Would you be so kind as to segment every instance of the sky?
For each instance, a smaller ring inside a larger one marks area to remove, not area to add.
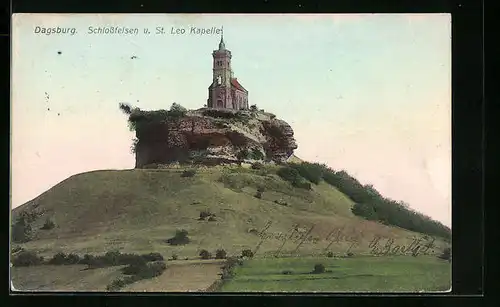
[[[218,48],[220,35],[190,35],[190,28],[223,28],[225,46],[231,51],[234,75],[249,92],[249,103],[273,113],[292,125],[298,145],[295,154],[303,160],[324,163],[336,170],[345,170],[364,184],[371,184],[386,197],[406,202],[413,209],[451,226],[451,18],[449,14],[237,15],[181,15],[15,14],[12,19],[11,160],[11,207],[16,207],[32,199],[72,175],[93,170],[134,168],[135,159],[130,149],[134,135],[127,127],[127,118],[118,108],[119,102],[126,102],[145,110],[168,109],[174,101],[190,109],[197,109],[206,104],[209,86],[212,81],[212,51]],[[118,26],[139,29],[137,34],[89,34],[88,27]],[[76,28],[76,33],[55,34],[35,33],[37,28]],[[170,34],[172,28],[187,30],[183,35]],[[155,35],[155,27],[163,27],[164,35]],[[151,34],[143,33],[147,27]]]

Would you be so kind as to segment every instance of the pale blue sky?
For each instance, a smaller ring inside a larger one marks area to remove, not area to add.
[[[127,130],[126,118],[118,109],[118,102],[129,102],[143,109],[168,108],[174,101],[188,108],[200,108],[206,103],[208,87],[212,79],[212,51],[217,48],[220,37],[216,35],[144,35],[142,29],[163,26],[168,33],[171,27],[217,27],[224,26],[225,45],[233,54],[232,64],[235,76],[249,92],[249,102],[274,113],[292,125],[299,147],[295,153],[305,160],[323,162],[336,169],[345,169],[365,183],[372,183],[386,196],[408,202],[413,208],[449,225],[451,221],[451,133],[450,120],[451,98],[451,19],[448,15],[177,15],[14,15],[13,17],[12,165],[12,205],[17,207],[73,174],[98,169],[134,168],[134,158],[129,149],[133,134]],[[86,29],[90,26],[116,25],[139,28],[139,35],[88,35]],[[78,32],[75,36],[33,34],[34,26],[57,27],[75,27]]]

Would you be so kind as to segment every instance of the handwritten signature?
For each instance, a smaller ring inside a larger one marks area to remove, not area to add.
[[[293,225],[291,229],[286,233],[280,232],[275,233],[267,232],[272,225],[272,221],[269,221],[257,235],[261,238],[254,250],[252,254],[256,255],[262,244],[269,239],[279,240],[283,242],[275,253],[275,256],[279,256],[287,242],[295,244],[294,254],[306,243],[316,244],[323,240],[329,243],[323,250],[324,254],[328,252],[333,244],[344,242],[350,244],[345,254],[349,254],[354,247],[361,245],[363,238],[362,231],[356,232],[352,231],[346,231],[346,227],[339,227],[335,228],[323,239],[311,235],[316,225],[313,225],[308,228],[302,228],[297,224]],[[410,255],[414,256],[431,254],[430,253],[435,246],[435,238],[430,237],[416,238],[418,237],[411,238],[411,243],[407,245],[396,244],[394,238],[386,237],[375,235],[370,242],[368,246],[370,250],[370,254],[379,256],[396,255]]]

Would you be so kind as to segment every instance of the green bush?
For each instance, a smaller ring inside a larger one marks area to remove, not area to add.
[[[56,254],[48,261],[49,264],[54,265],[61,265],[66,264],[66,257],[67,257],[65,253],[61,252],[60,252]]]
[[[263,168],[263,164],[259,162],[256,162],[251,164],[251,168],[255,170],[261,169]]]
[[[316,163],[301,162],[303,163],[290,163],[289,166],[294,169],[298,172],[300,176],[311,182],[315,184],[319,184],[323,176],[324,166]]]
[[[31,223],[33,219],[28,213],[24,212],[17,218],[17,219],[13,226],[12,227],[12,241],[16,243],[25,243],[31,240],[32,234],[32,230]]]
[[[286,275],[290,275],[294,273],[290,270],[284,270],[282,273],[282,274]]]
[[[141,256],[144,260],[149,262],[156,261],[163,261],[164,259],[164,258],[161,254],[156,252],[157,253],[153,253],[145,254],[141,255]]]
[[[330,251],[327,253],[327,257],[332,258],[334,255],[334,253]]]
[[[251,258],[255,255],[253,253],[250,249],[246,249],[242,251],[242,257],[246,257]]]
[[[174,236],[174,237],[171,238],[167,240],[167,244],[168,243],[171,245],[184,245],[189,243],[190,241],[190,240],[187,235],[188,235],[188,232],[185,230],[177,230]]]
[[[262,197],[262,192],[261,191],[257,191],[255,195],[253,196],[259,199],[263,198]]]
[[[249,154],[249,158],[255,160],[262,160],[264,159],[264,155],[259,149],[255,148],[253,148]]]
[[[289,166],[283,166],[277,171],[277,175],[281,177],[283,180],[287,181],[293,185],[294,187],[301,188],[309,190],[311,189],[311,184],[303,179],[300,174],[296,169]]]
[[[225,259],[227,256],[227,254],[225,250],[223,249],[218,249],[217,251],[216,249],[215,259]]]
[[[41,228],[43,230],[49,230],[54,228],[55,227],[55,223],[52,220],[48,219],[47,219],[44,224]]]
[[[203,220],[207,217],[209,217],[213,214],[210,211],[206,210],[202,211],[201,211],[199,216],[199,220]]]
[[[184,170],[181,176],[182,177],[192,177],[196,174],[196,170],[190,169],[192,170]]]
[[[234,275],[234,269],[237,265],[241,265],[243,264],[242,260],[235,257],[229,257],[222,268],[222,272],[221,279],[224,280],[231,279]]]
[[[312,273],[316,274],[320,274],[325,272],[326,270],[325,266],[322,264],[316,264],[313,269]]]
[[[39,257],[35,252],[29,251],[20,251],[19,253],[11,258],[12,265],[16,267],[34,266],[37,265],[43,264],[43,257]]]
[[[110,251],[105,254],[98,256],[94,256],[86,253],[79,263],[82,264],[86,264],[90,267],[96,268],[99,267],[115,266],[122,265],[141,265],[148,262],[155,261],[160,261],[164,260],[163,256],[158,253],[151,253],[139,255],[139,254],[120,253],[119,251]]]
[[[212,256],[210,252],[204,249],[200,251],[199,255],[201,258],[202,259],[211,259]]]
[[[215,216],[216,215],[211,215],[208,219],[208,221],[216,221],[217,220]]]
[[[294,182],[299,181],[301,180],[300,175],[298,171],[296,169],[289,167],[283,166],[285,167],[281,167],[277,172],[277,175],[281,177],[284,180],[289,182],[293,184]]]

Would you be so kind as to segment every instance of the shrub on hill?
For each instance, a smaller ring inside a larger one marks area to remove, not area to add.
[[[111,266],[126,265],[138,265],[154,261],[163,261],[164,259],[162,255],[158,253],[151,253],[139,255],[139,254],[126,253],[122,253],[118,251],[110,251],[105,254],[96,256],[88,254],[85,254],[83,258],[78,262],[81,264],[87,264],[89,267],[94,268]]]
[[[199,220],[204,220],[206,218],[211,216],[213,214],[208,210],[203,210],[205,211],[201,211],[199,216]]]
[[[246,257],[251,258],[255,255],[253,253],[250,249],[246,249],[242,251],[242,257]]]
[[[319,184],[322,179],[325,166],[317,163],[312,163],[304,162],[302,163],[290,163],[288,164],[289,166],[297,171],[299,175],[312,183],[317,184]]]
[[[80,263],[81,260],[79,256],[75,254],[70,254],[66,255],[65,253],[60,252],[56,254],[48,261],[48,264],[55,265],[69,265],[76,264]]]
[[[12,241],[16,243],[25,243],[31,240],[32,236],[32,229],[31,224],[33,220],[32,216],[31,216],[26,212],[22,212],[20,216],[17,219],[12,228]]]
[[[181,176],[182,177],[192,177],[196,174],[196,170],[191,169],[189,170],[184,170]]]
[[[215,215],[211,215],[208,219],[208,221],[211,221],[209,222],[213,221],[217,221],[217,219]]]
[[[174,236],[174,237],[171,238],[167,240],[167,244],[168,243],[171,245],[184,245],[189,243],[190,241],[190,239],[188,237],[188,232],[185,230],[177,230]]]
[[[309,182],[305,181],[305,180],[296,169],[289,166],[283,166],[277,171],[277,175],[281,177],[283,180],[287,181],[293,185],[294,187],[301,188],[309,190],[311,189],[311,186]]]
[[[55,227],[55,223],[50,219],[48,218],[45,222],[43,226],[40,228],[43,230],[49,230],[54,228]]]
[[[210,252],[204,249],[200,251],[199,255],[201,258],[202,259],[210,259],[212,256]]]
[[[107,286],[107,291],[115,291],[127,285],[135,282],[140,280],[153,278],[161,275],[166,269],[166,264],[160,260],[155,262],[147,263],[142,263],[132,264],[122,269],[122,273],[129,276],[121,278],[114,280],[111,284]]]
[[[360,216],[366,219],[377,221],[386,225],[390,225],[400,227],[408,230],[441,237],[447,239],[451,238],[451,230],[439,222],[435,221],[424,215],[411,210],[407,204],[382,197],[380,193],[374,189],[372,185],[363,185],[357,180],[344,171],[337,172],[325,166],[320,166],[324,168],[322,177],[325,182],[333,186],[350,198],[356,203],[351,210],[355,215]],[[312,168],[320,167],[317,165]],[[303,173],[302,176],[308,176]]]
[[[25,251],[21,251],[16,255],[11,258],[12,265],[16,267],[31,266],[33,266],[43,264],[44,260],[43,257],[39,257],[35,252],[29,251],[23,250]]]
[[[320,274],[325,272],[326,270],[325,266],[322,264],[316,264],[314,267],[314,268],[312,272],[314,274]]]
[[[255,170],[258,170],[263,168],[263,164],[259,162],[254,162],[256,163],[252,163],[251,168]]]
[[[225,250],[223,249],[218,249],[217,251],[216,249],[215,259],[225,259],[227,256],[227,254]]]
[[[225,280],[230,279],[234,276],[234,268],[239,265],[240,267],[243,263],[242,260],[237,258],[238,257],[229,257],[222,268],[221,280]]]

